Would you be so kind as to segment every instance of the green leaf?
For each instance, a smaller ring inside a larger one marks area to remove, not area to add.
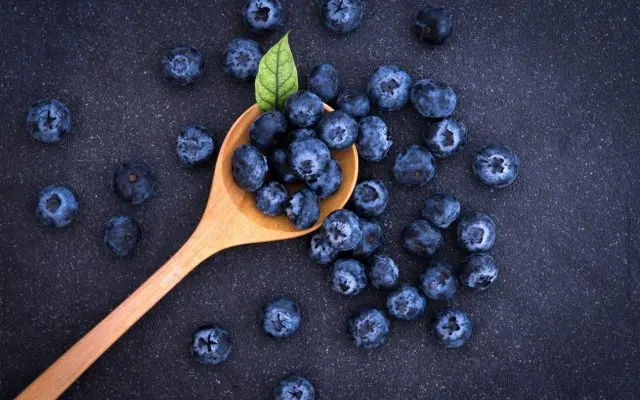
[[[256,100],[262,112],[277,110],[283,110],[285,102],[287,98],[298,90],[298,77],[296,65],[289,45],[287,34],[269,50],[262,58],[259,64],[259,69],[255,81],[255,90]]]

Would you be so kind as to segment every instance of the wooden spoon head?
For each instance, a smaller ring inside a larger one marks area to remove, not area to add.
[[[215,170],[212,188],[201,225],[217,228],[221,226],[225,229],[224,238],[231,243],[221,248],[244,244],[289,239],[305,235],[319,228],[325,217],[333,211],[345,207],[356,185],[358,176],[358,155],[355,145],[342,151],[335,151],[331,154],[341,166],[343,173],[343,182],[338,192],[328,198],[321,201],[321,215],[319,221],[311,228],[304,230],[297,230],[286,216],[269,217],[263,214],[256,208],[254,194],[245,190],[235,183],[232,174],[231,162],[234,150],[239,146],[250,142],[248,130],[251,124],[260,114],[259,106],[255,105],[245,111],[236,121],[230,129],[220,149]],[[289,185],[292,194],[299,189],[302,185]],[[334,110],[325,105],[326,113]]]

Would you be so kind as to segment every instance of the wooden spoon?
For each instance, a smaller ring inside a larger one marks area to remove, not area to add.
[[[321,203],[321,218],[313,227],[302,231],[295,229],[286,216],[270,217],[261,214],[256,208],[253,195],[236,185],[231,174],[231,160],[234,150],[240,145],[249,142],[248,127],[260,113],[258,106],[254,105],[244,112],[231,127],[220,149],[208,203],[200,222],[192,235],[178,252],[111,313],[67,351],[19,395],[17,399],[56,399],[119,338],[137,321],[190,272],[204,260],[222,250],[239,245],[296,238],[309,233],[318,228],[329,213],[344,206],[350,197],[358,178],[358,157],[355,146],[333,154],[343,169],[343,183],[338,192]],[[325,105],[325,111],[334,111]]]

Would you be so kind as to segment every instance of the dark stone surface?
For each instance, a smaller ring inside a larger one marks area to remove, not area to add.
[[[424,121],[412,108],[381,115],[389,124],[396,143],[386,163],[362,166],[361,177],[379,177],[391,185],[391,206],[381,219],[386,235],[384,250],[398,259],[403,280],[415,282],[426,262],[409,257],[399,246],[399,231],[418,214],[425,196],[437,190],[451,191],[467,209],[492,213],[499,224],[499,236],[493,254],[503,271],[499,282],[483,294],[464,292],[453,302],[470,313],[475,332],[468,346],[458,350],[441,349],[430,331],[429,319],[441,304],[430,303],[428,315],[415,323],[394,323],[387,345],[367,352],[353,346],[346,332],[346,320],[360,305],[384,305],[384,294],[372,289],[350,300],[336,295],[328,289],[326,268],[314,265],[306,259],[307,239],[230,249],[204,263],[108,351],[64,394],[67,399],[171,399],[175,398],[266,399],[280,377],[293,371],[309,376],[323,399],[473,398],[478,399],[632,398],[640,392],[640,282],[639,85],[640,10],[637,2],[496,0],[443,2],[453,9],[458,22],[451,42],[436,49],[425,48],[412,36],[412,22],[423,1],[368,0],[364,22],[354,34],[335,37],[322,29],[314,2],[286,2],[286,22],[302,79],[317,62],[332,62],[341,74],[342,88],[364,88],[371,72],[381,63],[399,63],[416,78],[433,77],[450,83],[460,96],[458,116],[469,126],[471,141],[462,155],[438,163],[438,177],[425,188],[409,190],[391,182],[390,167],[396,152],[419,140]],[[5,0],[0,7],[0,130],[0,398],[14,396],[149,276],[181,246],[197,223],[208,195],[212,168],[188,170],[180,165],[173,148],[180,127],[197,122],[213,130],[220,141],[235,118],[252,102],[252,84],[236,84],[222,75],[219,58],[226,41],[247,33],[240,20],[241,1],[126,2]],[[478,183],[469,172],[473,153],[493,140],[511,146],[520,156],[522,172],[516,186],[505,190],[491,190]],[[73,132],[57,146],[38,143],[27,134],[24,119],[28,105],[43,97],[59,97],[73,112]],[[152,200],[133,210],[125,205],[110,190],[110,175],[118,161],[139,157],[154,167],[159,180]],[[68,184],[76,193],[82,208],[71,228],[55,232],[39,224],[33,211],[40,187],[55,183]],[[177,90],[161,81],[160,58],[172,46],[187,43],[201,50],[207,58],[206,76],[196,87]],[[274,295],[292,295],[301,305],[303,320],[299,333],[287,343],[270,339],[260,331],[260,307]],[[141,222],[145,233],[135,258],[123,261],[110,256],[100,241],[103,223],[118,211],[132,212]],[[188,352],[193,329],[213,321],[231,330],[235,345],[229,362],[216,368],[199,365]],[[449,232],[445,260],[458,261],[461,257]],[[278,37],[256,38],[266,49]]]

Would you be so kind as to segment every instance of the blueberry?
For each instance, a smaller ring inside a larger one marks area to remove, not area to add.
[[[502,145],[490,144],[475,154],[473,166],[473,171],[480,181],[486,185],[498,188],[503,188],[513,184],[518,176],[519,161],[515,153],[508,148]]]
[[[459,216],[461,208],[460,202],[453,196],[449,194],[436,194],[428,196],[422,209],[422,217],[437,227],[443,229],[448,228]]]
[[[195,125],[191,125],[184,128],[178,136],[176,146],[176,151],[180,160],[186,165],[191,166],[200,164],[210,159],[215,148],[215,142],[211,135],[210,131],[200,126]]]
[[[378,250],[382,243],[382,231],[380,226],[377,222],[361,219],[360,224],[362,232],[362,237],[354,249],[352,249],[351,254],[353,257],[362,258],[368,257],[377,250]]]
[[[364,267],[360,262],[354,259],[339,259],[333,263],[331,278],[331,288],[336,293],[347,296],[354,296],[361,292],[367,285],[367,279]]]
[[[320,139],[332,150],[342,150],[347,148],[355,142],[358,136],[358,124],[352,117],[347,114],[340,111],[336,111],[324,114],[318,125],[318,134]]]
[[[457,103],[457,96],[451,87],[445,83],[440,82],[430,79],[424,79],[415,83],[412,88],[410,96],[413,104],[417,111],[426,118],[445,118],[451,115],[455,110]]]
[[[296,127],[303,128],[311,127],[318,123],[322,116],[324,108],[322,100],[315,94],[309,91],[300,91],[290,95],[285,103],[285,113],[291,124]]]
[[[297,140],[305,139],[306,138],[317,138],[317,134],[315,130],[311,128],[299,128],[301,129],[292,130],[288,136],[288,142],[291,143]]]
[[[269,150],[277,146],[286,136],[288,124],[283,114],[277,111],[272,111],[270,112],[262,113],[257,119],[253,121],[249,129],[249,133],[252,144],[262,150]]]
[[[277,179],[285,183],[291,183],[295,182],[299,180],[298,176],[294,172],[291,166],[288,152],[284,149],[278,148],[273,151],[269,157],[268,161],[268,165],[269,169],[273,171]]]
[[[120,257],[125,257],[131,255],[141,237],[141,231],[137,221],[128,216],[121,215],[117,215],[108,220],[104,227],[103,235],[104,243],[111,252]]]
[[[352,205],[357,214],[367,217],[371,217],[380,216],[385,210],[388,204],[389,198],[389,192],[383,182],[377,179],[369,179],[359,183],[354,190],[351,200]]]
[[[177,86],[186,86],[197,82],[201,79],[204,72],[205,62],[204,58],[200,52],[194,48],[189,46],[178,46],[167,53],[163,59],[163,70],[165,78]]]
[[[255,146],[246,144],[238,147],[234,152],[232,158],[232,174],[235,182],[240,186],[251,192],[258,190],[264,183],[268,168],[267,162],[265,156]]]
[[[464,286],[481,291],[485,290],[498,279],[499,269],[493,258],[489,254],[481,253],[469,255],[464,261],[460,273],[460,280]]]
[[[341,209],[331,212],[325,219],[322,226],[329,242],[333,247],[340,251],[353,250],[360,241],[362,237],[362,231],[360,225],[360,221],[356,214],[347,210]]]
[[[289,195],[287,188],[280,183],[275,181],[271,181],[264,184],[261,188],[256,191],[256,202],[258,210],[264,214],[270,216],[274,216],[284,214],[285,208]]]
[[[239,38],[229,42],[223,54],[223,69],[224,73],[240,81],[248,81],[254,79],[257,74],[260,61],[263,55],[261,48],[254,40]]]
[[[212,325],[208,325],[199,328],[194,332],[192,348],[193,354],[197,361],[206,365],[217,365],[222,363],[227,360],[231,352],[231,340],[229,332],[225,329]]]
[[[277,387],[273,391],[273,400],[315,400],[316,397],[314,387],[306,378],[298,376],[292,375],[280,381]]]
[[[289,147],[290,163],[297,176],[304,180],[310,180],[318,178],[327,168],[331,160],[330,152],[326,145],[318,139],[312,138],[308,138],[292,142]]]
[[[466,127],[463,123],[453,119],[444,119],[428,125],[423,135],[426,145],[436,158],[446,158],[454,155],[460,152],[463,148],[466,142],[468,136]]]
[[[370,282],[376,288],[386,290],[391,290],[397,287],[399,283],[399,268],[393,259],[389,256],[385,254],[380,253],[372,256],[368,261],[368,270],[367,270]]]
[[[368,86],[368,95],[372,102],[377,105],[380,109],[387,111],[399,110],[405,106],[409,100],[412,80],[409,74],[398,66],[392,65],[385,65],[378,68],[371,77]]]
[[[417,288],[408,284],[403,284],[388,296],[387,301],[387,308],[391,316],[397,319],[409,321],[414,320],[424,314],[427,305],[427,301]]]
[[[50,143],[58,142],[62,137],[71,130],[71,114],[67,106],[56,99],[44,99],[39,101],[29,109],[26,118],[27,128],[32,137],[41,142]]]
[[[474,213],[465,217],[459,222],[457,230],[458,242],[461,247],[470,252],[484,252],[491,249],[495,242],[497,234],[497,229],[494,221],[488,214],[480,213]]]
[[[138,205],[142,203],[150,197],[153,191],[153,187],[155,179],[146,164],[138,161],[126,161],[119,165],[113,175],[113,185],[116,195],[125,201],[129,201],[134,205]]]
[[[296,193],[290,198],[285,211],[288,217],[295,227],[300,230],[309,228],[315,224],[318,220],[320,215],[320,207],[319,200],[315,192],[308,189],[302,189]]]
[[[364,8],[361,0],[323,0],[321,8],[321,14],[324,25],[327,29],[334,33],[342,34],[351,32],[357,29],[363,17],[364,12]]]
[[[389,333],[390,323],[382,311],[374,308],[367,308],[354,315],[349,319],[348,326],[350,334],[358,347],[369,349],[381,346],[385,341]]]
[[[360,118],[366,116],[370,110],[370,103],[367,95],[356,90],[344,90],[339,96],[336,102],[338,110],[346,113],[356,118]]]
[[[436,168],[433,156],[428,150],[418,145],[412,145],[405,151],[397,154],[393,170],[393,174],[396,180],[401,184],[407,187],[418,187],[426,185],[436,175]]]
[[[275,338],[282,339],[290,337],[298,328],[300,324],[300,313],[298,308],[294,301],[286,297],[272,299],[266,306],[264,310],[263,327],[267,334]]]
[[[339,87],[339,77],[338,73],[333,65],[324,63],[316,65],[308,76],[307,85],[309,90],[317,95],[326,103],[331,102],[337,98]]]
[[[423,220],[414,220],[405,227],[402,232],[402,246],[412,255],[429,258],[433,256],[444,244],[444,238],[441,232],[427,221]]]
[[[437,261],[431,263],[427,269],[420,275],[421,287],[427,297],[434,300],[446,300],[452,298],[459,288],[459,283],[453,272],[452,266],[442,261]]]
[[[284,10],[280,0],[249,0],[242,9],[242,15],[250,31],[256,34],[263,34],[270,33],[278,29],[284,23]]]
[[[68,187],[60,186],[49,186],[44,188],[40,191],[38,203],[36,207],[36,214],[42,223],[48,226],[59,228],[68,226],[73,220],[78,210],[78,204],[74,195]]]
[[[358,154],[364,159],[372,162],[376,162],[380,161],[386,157],[393,143],[389,136],[387,126],[381,118],[374,116],[368,116],[361,119],[359,123],[359,135],[356,142],[356,146],[358,150]]]
[[[314,234],[311,239],[309,253],[311,260],[318,264],[326,265],[334,261],[338,256],[338,252],[329,242],[324,232],[321,231]]]
[[[343,176],[342,170],[339,164],[335,159],[331,159],[325,171],[321,175],[314,179],[309,180],[306,182],[308,187],[317,193],[320,199],[326,198],[336,193],[342,184]]]
[[[424,7],[419,13],[416,19],[415,26],[415,33],[423,42],[433,45],[438,45],[442,43],[451,36],[454,24],[453,15],[451,11],[441,8]]]
[[[446,348],[457,348],[462,346],[471,337],[472,329],[471,322],[466,313],[461,310],[455,309],[443,309],[436,314],[434,327],[434,331],[437,338]]]

